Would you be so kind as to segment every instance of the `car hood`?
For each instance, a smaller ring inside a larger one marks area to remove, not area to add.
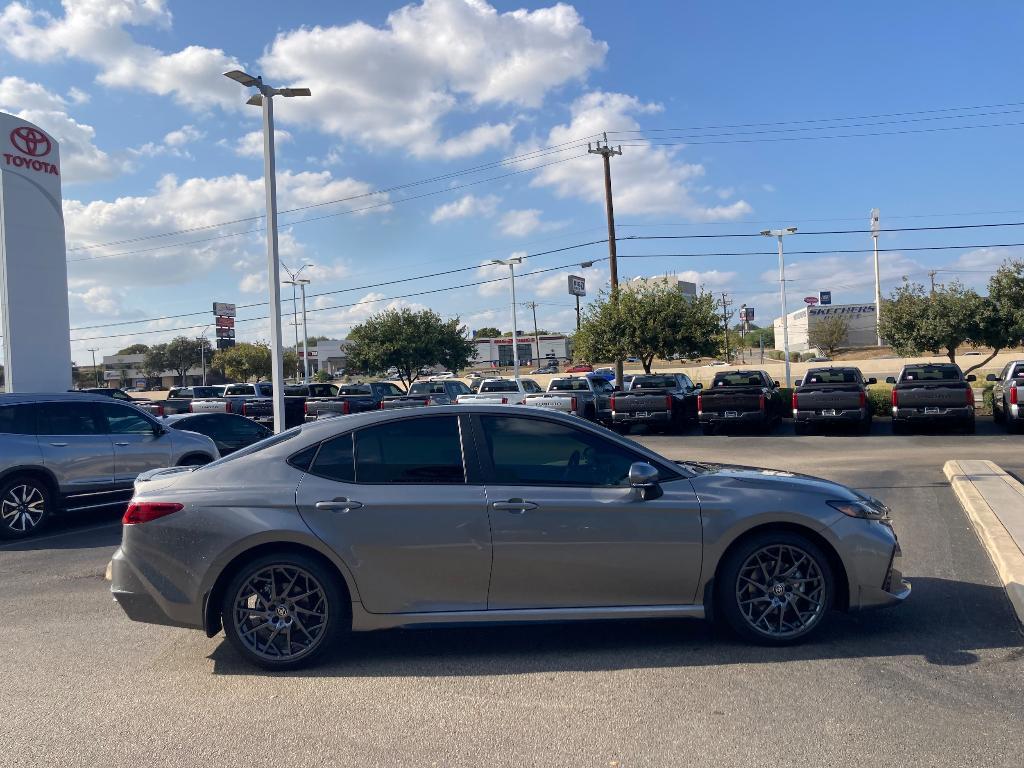
[[[702,487],[709,487],[713,484],[719,487],[724,483],[733,483],[746,489],[762,490],[768,493],[783,493],[790,492],[804,494],[815,493],[832,500],[852,500],[870,498],[844,485],[813,476],[780,470],[735,465],[694,462],[677,462],[682,466],[696,473],[690,480],[698,494]]]

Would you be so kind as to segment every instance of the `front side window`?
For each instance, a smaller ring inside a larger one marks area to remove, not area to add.
[[[93,402],[76,403],[72,402],[51,402],[40,404],[39,409],[39,433],[45,435],[96,435],[103,434],[104,430],[100,423],[98,410]]]
[[[463,484],[465,479],[458,420],[455,415],[393,421],[359,430],[355,435],[355,466],[357,483],[446,484]]]
[[[539,385],[532,380],[528,379],[524,379],[522,382],[523,388],[526,393],[534,394],[539,393],[543,391]]]
[[[645,458],[594,434],[558,423],[524,417],[481,416],[488,454],[494,470],[494,481],[499,484],[514,485],[625,487],[629,485],[628,476],[630,465]]]
[[[108,432],[112,434],[143,434],[154,435],[153,424],[131,407],[104,403],[99,407],[106,420]]]

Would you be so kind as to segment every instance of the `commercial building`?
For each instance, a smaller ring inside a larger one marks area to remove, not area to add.
[[[311,376],[317,372],[323,370],[329,375],[333,376],[344,371],[347,359],[347,350],[353,343],[347,340],[331,339],[318,339],[315,346],[308,346],[309,360],[309,372]],[[301,343],[296,351],[301,365],[303,358],[303,349]]]
[[[787,314],[789,345],[791,352],[812,350],[813,346],[809,341],[809,334],[816,324],[828,318],[841,317],[846,321],[848,327],[846,339],[838,346],[845,347],[857,347],[874,346],[877,340],[875,303],[818,306],[808,306]],[[776,349],[783,349],[783,340],[782,317],[774,319],[774,337]]]
[[[539,361],[553,359],[563,362],[571,357],[571,344],[568,337],[560,334],[548,335],[539,335],[539,347],[534,336],[521,333],[518,339],[517,349],[521,365],[539,364]],[[476,338],[473,342],[476,348],[475,356],[471,363],[473,368],[500,368],[513,366],[514,358],[511,336],[496,338]]]
[[[149,377],[143,369],[144,354],[128,354],[103,356],[102,369],[102,386],[113,388],[125,388],[129,387],[144,388],[158,384],[167,388],[181,385],[180,378],[177,372],[169,370],[162,371],[157,375]],[[185,386],[201,385],[203,381],[203,373],[202,366],[196,366],[186,373]],[[209,369],[210,360],[207,359],[208,382],[212,381]]]
[[[674,275],[669,275],[650,277],[635,277],[628,281],[620,281],[620,285],[624,284],[640,282],[652,287],[664,284],[674,284],[680,292],[686,297],[691,299],[697,297],[697,284],[679,279]]]

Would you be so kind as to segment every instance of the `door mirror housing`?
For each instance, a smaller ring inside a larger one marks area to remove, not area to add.
[[[966,381],[969,382],[975,382],[977,379],[976,375],[972,374],[968,374],[966,377]]]
[[[872,385],[877,384],[877,378],[873,377],[870,377],[867,381],[867,385]]]
[[[999,380],[998,376],[996,374],[990,373],[986,376],[986,381],[990,382],[994,382]]]
[[[699,390],[703,389],[703,383],[699,382],[694,385],[694,390]]]
[[[778,380],[774,380],[773,383],[774,387],[778,388],[779,386],[780,388],[780,383]]]
[[[894,376],[890,376],[886,377],[885,382],[889,384],[896,384],[896,380]]]
[[[632,488],[638,489],[643,500],[651,500],[659,497],[662,493],[658,480],[659,476],[658,470],[650,464],[645,462],[634,462],[629,468],[629,481]]]
[[[802,379],[796,379],[795,382],[795,387],[799,387],[802,386]]]

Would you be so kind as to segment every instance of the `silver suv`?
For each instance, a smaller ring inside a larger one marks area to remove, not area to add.
[[[38,531],[54,513],[104,507],[130,499],[136,475],[151,469],[177,465],[202,465],[219,457],[215,444],[206,436],[167,428],[135,406],[118,402],[108,397],[74,393],[0,395],[0,539],[26,537]]]

